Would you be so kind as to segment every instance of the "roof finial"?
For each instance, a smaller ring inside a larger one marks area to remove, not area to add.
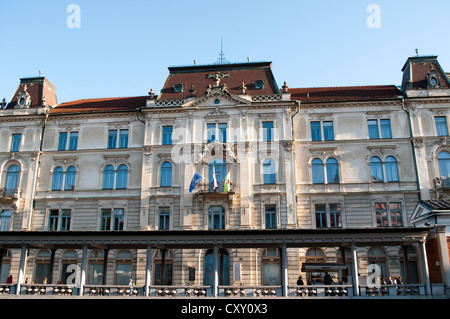
[[[420,51],[416,48],[415,50],[416,56],[419,56],[418,51]]]
[[[225,58],[223,51],[223,40],[221,35],[221,49],[218,60],[213,64],[229,64],[229,63]]]

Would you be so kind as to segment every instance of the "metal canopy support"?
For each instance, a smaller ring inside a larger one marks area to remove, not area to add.
[[[351,250],[352,266],[351,264],[352,269],[353,289],[353,293],[355,296],[359,296],[359,287],[358,268],[358,264],[356,248],[355,242],[354,244],[352,241],[351,246]]]
[[[285,297],[288,295],[288,282],[287,263],[287,253],[286,244],[282,244],[281,247],[281,270],[282,290],[282,296]]]
[[[216,244],[214,244],[213,251],[213,269],[214,267],[213,274],[214,275],[213,282],[213,296],[216,297],[218,296],[218,253],[218,245]]]
[[[425,286],[425,292],[427,295],[431,295],[431,286],[430,282],[428,265],[425,245],[425,241],[421,241],[417,244],[419,244],[419,248],[422,264],[423,278]]]
[[[19,268],[17,281],[17,285],[16,294],[19,295],[21,290],[21,284],[23,283],[24,279],[25,268],[27,256],[27,246],[26,244],[22,244],[21,250],[20,263]]]
[[[147,245],[146,256],[146,264],[145,283],[145,296],[149,296],[149,290],[151,279],[151,275],[152,257],[151,259],[152,251],[152,245],[150,244]]]
[[[83,245],[82,256],[81,271],[80,284],[80,288],[79,295],[82,296],[84,292],[84,286],[86,282],[87,262],[88,245],[86,244]]]

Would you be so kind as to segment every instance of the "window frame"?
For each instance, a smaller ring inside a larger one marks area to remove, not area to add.
[[[22,139],[22,133],[14,133],[11,135],[11,139],[10,152],[19,152],[21,147]]]

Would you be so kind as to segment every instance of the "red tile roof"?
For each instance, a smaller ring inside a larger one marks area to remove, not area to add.
[[[375,85],[373,86],[359,86],[337,87],[322,87],[300,88],[289,88],[289,92],[291,92],[291,100],[299,100],[303,103],[314,102],[352,101],[365,100],[394,99],[403,94],[395,85]]]
[[[267,95],[279,93],[271,68],[271,62],[254,62],[250,63],[222,64],[179,67],[169,67],[169,73],[158,99],[184,99],[191,95],[190,91],[192,84],[195,90],[194,95],[197,97],[202,96],[209,85],[214,86],[214,79],[208,76],[218,73],[223,75],[228,74],[220,81],[220,85],[226,84],[229,93],[235,95],[241,94],[242,82],[246,87],[246,94],[253,95]],[[265,86],[261,89],[255,89],[253,83],[259,80],[263,81]],[[184,88],[183,92],[174,92],[173,87],[177,84],[182,84]]]
[[[148,96],[136,96],[134,97],[120,97],[108,98],[86,99],[77,100],[60,104],[53,108],[50,112],[54,114],[63,113],[107,112],[110,111],[133,110],[146,105],[146,100],[151,98]]]

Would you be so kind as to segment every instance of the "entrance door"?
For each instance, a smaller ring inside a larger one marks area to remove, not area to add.
[[[218,271],[219,285],[230,285],[229,270],[229,257],[227,252],[224,250],[222,255],[219,250],[218,259],[218,264],[219,262]],[[206,252],[205,256],[204,267],[205,271],[204,272],[204,285],[211,286],[213,285],[214,275],[214,266],[213,259],[214,257],[212,248]]]

